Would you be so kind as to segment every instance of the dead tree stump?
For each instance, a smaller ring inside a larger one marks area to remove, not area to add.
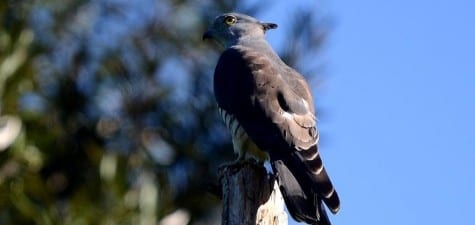
[[[284,201],[279,189],[276,181],[272,175],[268,174],[264,167],[254,161],[245,161],[220,167],[220,181],[222,189],[223,210],[222,215],[222,225],[288,225],[287,215],[284,210]]]

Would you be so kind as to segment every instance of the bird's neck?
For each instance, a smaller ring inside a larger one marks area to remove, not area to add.
[[[270,45],[263,36],[255,37],[251,36],[247,36],[238,39],[228,45],[225,49],[237,46],[235,47],[239,46],[252,49],[266,55],[267,57],[272,58],[272,62],[279,63],[277,64],[285,65],[285,64],[280,58]]]

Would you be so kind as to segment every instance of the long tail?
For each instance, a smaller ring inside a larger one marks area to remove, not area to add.
[[[286,160],[273,160],[272,163],[273,168],[276,173],[281,191],[288,210],[291,215],[295,220],[304,222],[309,224],[324,225],[329,225],[331,224],[321,202],[321,198],[318,197],[316,193],[314,193],[310,185],[306,181],[305,184],[300,184],[292,171],[294,169],[289,168],[289,163],[285,163]]]
[[[333,214],[335,214],[339,211],[340,207],[340,201],[337,193],[323,165],[323,163],[318,150],[318,146],[316,145],[311,148],[307,150],[302,150],[297,153],[299,160],[303,161],[307,168],[307,173],[310,178],[313,182],[313,188],[319,195]]]
[[[298,221],[302,221],[309,224],[322,225],[331,225],[322,202],[324,202],[333,214],[339,211],[340,204],[338,196],[322,164],[321,158],[318,154],[318,148],[314,147],[299,154],[288,154],[282,155],[282,152],[274,152],[270,154],[272,167],[276,173],[281,190],[288,209],[293,218]]]

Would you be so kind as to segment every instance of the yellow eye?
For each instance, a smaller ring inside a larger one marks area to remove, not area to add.
[[[236,18],[233,16],[227,16],[226,18],[225,16],[224,22],[228,25],[230,26],[236,23]]]

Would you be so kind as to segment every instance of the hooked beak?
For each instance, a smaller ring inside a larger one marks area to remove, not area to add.
[[[207,31],[203,34],[202,39],[204,41],[209,39],[213,39],[214,37],[211,31],[209,30]]]
[[[278,25],[274,23],[270,23],[260,22],[264,29],[264,31],[266,31],[271,29],[275,29],[279,26]]]

